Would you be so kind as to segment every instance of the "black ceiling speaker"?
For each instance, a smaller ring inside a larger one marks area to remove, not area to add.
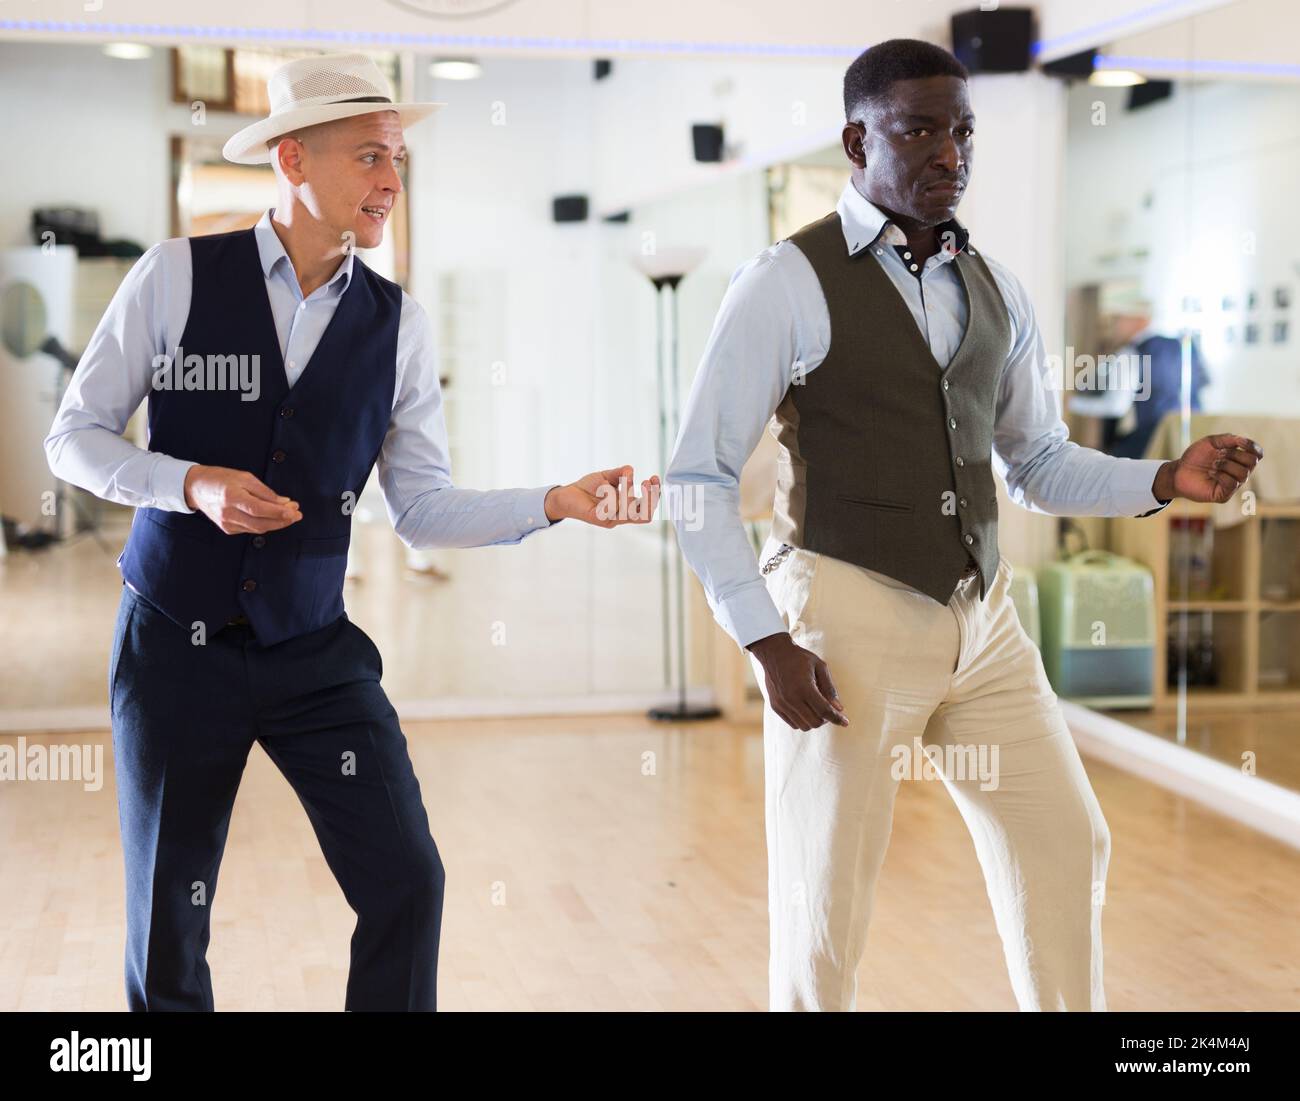
[[[723,126],[714,124],[693,124],[692,129],[694,159],[698,162],[710,163],[723,161],[724,139]]]
[[[584,195],[557,195],[553,200],[553,218],[556,223],[577,222],[586,221],[588,216],[588,197]]]
[[[612,62],[608,59],[596,59],[594,62],[594,79],[599,80],[603,79],[610,75],[612,68]]]
[[[1007,8],[1000,7],[990,10],[972,10],[951,15],[951,29],[954,54],[972,74],[1000,72],[1022,72],[1030,69],[1034,30],[1032,9],[1019,7]]]
[[[1068,79],[1088,79],[1095,70],[1098,49],[1095,47],[1042,64],[1041,68],[1047,74]]]
[[[1172,95],[1173,85],[1172,81],[1158,80],[1150,80],[1146,82],[1130,87],[1127,104],[1127,109],[1132,111],[1165,99]]]

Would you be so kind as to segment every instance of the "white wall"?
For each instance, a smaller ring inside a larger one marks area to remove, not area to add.
[[[725,176],[803,154],[834,141],[843,120],[842,81],[847,59],[839,58],[817,62],[723,59],[619,59],[614,59],[611,74],[595,86],[594,95],[600,150],[595,186],[601,209],[608,212],[658,201]],[[704,164],[694,161],[691,128],[696,123],[723,124],[728,153],[726,164]]]
[[[6,152],[0,159],[0,242],[6,245],[30,244],[30,218],[33,207],[64,204],[94,208],[100,212],[101,232],[107,237],[133,239],[145,247],[166,236],[168,217],[166,120],[170,95],[165,56],[160,50],[146,61],[128,62],[107,58],[95,47],[2,42],[0,46],[0,132]]]
[[[640,477],[663,472],[659,463],[654,290],[630,262],[649,234],[660,249],[686,244],[706,247],[705,261],[680,285],[680,395],[683,401],[733,269],[767,243],[766,190],[760,170],[726,173],[634,208],[627,223],[605,223],[594,212],[603,167],[621,156],[621,146],[607,144],[611,126],[627,126],[596,109],[607,91],[593,80],[591,61],[487,58],[480,79],[468,82],[431,82],[422,66],[416,70],[416,94],[449,102],[429,126],[409,131],[414,235],[412,293],[439,319],[444,339],[444,370],[453,376],[447,394],[457,482],[484,488],[564,479],[630,461]],[[547,540],[546,552],[591,555],[593,574],[630,592],[632,615],[657,639],[659,597],[656,553],[621,561],[603,574],[597,564],[612,542],[601,532],[575,546],[572,532],[566,541]],[[591,629],[588,651],[594,686],[628,679],[616,631],[591,616],[575,618],[571,630]],[[559,193],[589,194],[593,217],[581,224],[554,224],[550,201]],[[661,165],[654,134],[645,134],[625,179],[654,181]],[[707,643],[696,648],[697,668],[708,656]],[[657,540],[657,532],[619,533]],[[574,593],[575,607],[581,607],[588,594]]]
[[[406,134],[411,152],[412,256],[411,291],[432,313],[439,309],[440,280],[488,280],[500,296],[486,316],[495,333],[485,333],[480,355],[461,357],[449,396],[466,417],[457,429],[458,461],[467,485],[532,485],[585,473],[595,459],[586,434],[571,427],[593,421],[594,319],[599,223],[555,224],[551,202],[556,194],[589,191],[594,154],[590,139],[589,63],[578,60],[487,59],[481,79],[463,82],[433,82],[423,64],[416,71],[417,95],[449,103],[429,121]]]
[[[1300,81],[1300,56],[1296,48],[1297,11],[1294,0],[1236,0],[1229,4],[1137,34],[1129,34],[1110,43],[1105,53],[1116,58],[1116,65],[1132,64],[1127,59],[1138,59],[1137,67],[1148,75],[1175,79],[1185,76],[1216,76],[1216,66],[1225,62],[1232,66],[1232,80]],[[1220,69],[1217,76],[1227,76]]]

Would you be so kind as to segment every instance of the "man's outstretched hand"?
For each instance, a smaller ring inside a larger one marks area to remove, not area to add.
[[[553,522],[568,517],[605,528],[611,528],[629,523],[647,523],[652,519],[660,493],[660,483],[657,475],[641,482],[642,496],[631,493],[634,480],[633,467],[627,466],[591,473],[571,484],[554,487],[547,493],[544,506],[547,518]]]
[[[1223,503],[1229,500],[1244,483],[1263,456],[1262,448],[1253,440],[1239,435],[1221,434],[1204,437],[1194,442],[1179,459],[1166,462],[1158,472],[1151,491],[1158,500],[1167,501],[1179,497],[1201,502]]]

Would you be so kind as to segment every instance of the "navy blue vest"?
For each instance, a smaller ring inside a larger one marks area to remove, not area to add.
[[[374,274],[354,255],[352,277],[314,353],[293,387],[289,388],[253,230],[190,238],[193,273],[191,307],[180,344],[184,357],[260,356],[260,393],[255,401],[242,400],[239,388],[151,388],[148,400],[149,449],[196,462],[251,472],[273,490],[299,502],[302,520],[262,536],[223,533],[205,514],[138,508],[127,544],[118,561],[125,581],[184,628],[202,622],[210,635],[242,611],[264,647],[325,626],[344,613],[342,592],[353,507],[373,469],[390,422],[395,389],[396,349],[402,294],[400,287]]]

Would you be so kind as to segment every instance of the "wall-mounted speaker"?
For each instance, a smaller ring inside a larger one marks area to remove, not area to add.
[[[1130,87],[1128,96],[1127,109],[1132,111],[1168,98],[1172,95],[1173,85],[1172,81],[1156,80],[1148,80],[1147,82]]]
[[[579,222],[586,221],[588,216],[588,198],[585,194],[555,196],[553,200],[553,218],[556,223]]]
[[[608,59],[596,59],[594,62],[594,80],[601,80],[609,76],[612,71],[612,61]]]
[[[1053,76],[1069,79],[1088,79],[1094,71],[1098,49],[1094,47],[1042,64],[1043,72]]]
[[[694,158],[697,162],[712,163],[723,161],[724,131],[722,125],[710,124],[693,124],[692,129]]]
[[[998,72],[1022,72],[1030,69],[1034,31],[1032,10],[1028,8],[999,8],[989,10],[974,10],[952,14],[951,29],[954,55],[963,63],[971,74]]]

